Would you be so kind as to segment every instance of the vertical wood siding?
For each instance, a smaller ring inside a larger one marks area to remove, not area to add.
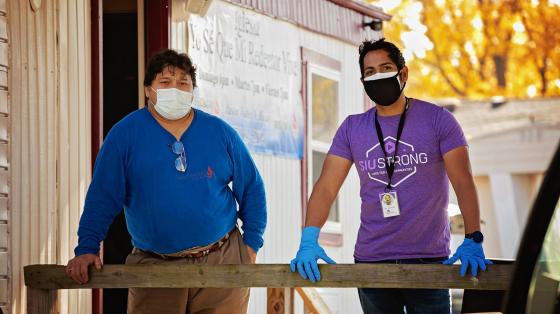
[[[10,32],[9,107],[11,159],[9,216],[10,226],[10,265],[11,286],[10,305],[12,313],[25,313],[25,290],[22,267],[29,264],[42,263],[52,263],[65,264],[73,255],[72,251],[76,241],[76,232],[86,188],[90,178],[91,155],[90,150],[90,98],[90,24],[89,1],[59,0],[44,0],[37,11],[33,11],[27,1],[9,0],[8,28]],[[88,313],[91,309],[90,291],[60,291],[60,313]]]
[[[10,150],[9,146],[10,140],[10,124],[9,95],[10,90],[8,81],[9,63],[8,46],[9,48],[8,23],[8,11],[5,1],[0,1],[0,308],[6,313],[10,303],[10,287],[9,283],[11,277],[9,271],[10,267],[9,262],[10,247],[9,240],[9,229],[12,225],[9,216],[9,205],[10,192],[9,183],[10,161]]]

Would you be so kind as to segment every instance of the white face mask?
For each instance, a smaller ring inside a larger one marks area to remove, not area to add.
[[[171,120],[177,120],[187,115],[190,111],[192,106],[193,98],[194,98],[192,93],[180,90],[176,88],[158,89],[157,91],[152,88],[157,94],[157,99],[154,107],[157,113],[166,119]]]

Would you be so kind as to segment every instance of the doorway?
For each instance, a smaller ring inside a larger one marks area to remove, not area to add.
[[[130,113],[138,109],[138,57],[137,4],[136,0],[103,0],[102,66],[103,70],[102,89],[102,112],[102,130],[104,138],[115,124]],[[122,211],[115,219],[110,227],[103,245],[103,258],[104,264],[124,264],[127,256],[132,249],[131,238],[127,230],[124,214]],[[114,314],[126,313],[128,289],[103,289],[103,314]]]
[[[92,155],[94,160],[100,148],[102,140],[115,124],[127,115],[144,105],[142,84],[144,68],[147,58],[159,51],[168,47],[169,41],[170,17],[169,0],[93,0],[91,8],[92,20]],[[114,220],[103,243],[103,263],[108,264],[124,264],[127,256],[132,249],[131,238],[127,229],[124,215],[122,211]],[[124,289],[94,289],[92,302],[94,314],[126,313],[128,290]]]

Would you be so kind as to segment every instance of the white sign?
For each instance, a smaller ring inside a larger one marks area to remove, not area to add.
[[[229,123],[238,131],[249,148],[254,152],[278,155],[301,159],[303,155],[303,113],[300,94],[301,80],[300,51],[297,28],[286,22],[279,21],[230,4],[214,1],[205,17],[190,15],[188,23],[188,52],[197,68],[197,83],[200,89],[200,99],[195,106],[207,112],[221,117]]]

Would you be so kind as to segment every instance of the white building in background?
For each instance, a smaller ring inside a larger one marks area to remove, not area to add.
[[[544,174],[556,149],[560,143],[560,98],[546,98],[542,99],[514,100],[499,100],[483,102],[463,102],[448,106],[463,128],[469,144],[471,163],[481,207],[482,230],[485,236],[485,252],[488,257],[514,259],[528,215]],[[460,245],[462,238],[462,230],[458,235],[454,235],[454,246]],[[451,202],[457,204],[453,195]]]

